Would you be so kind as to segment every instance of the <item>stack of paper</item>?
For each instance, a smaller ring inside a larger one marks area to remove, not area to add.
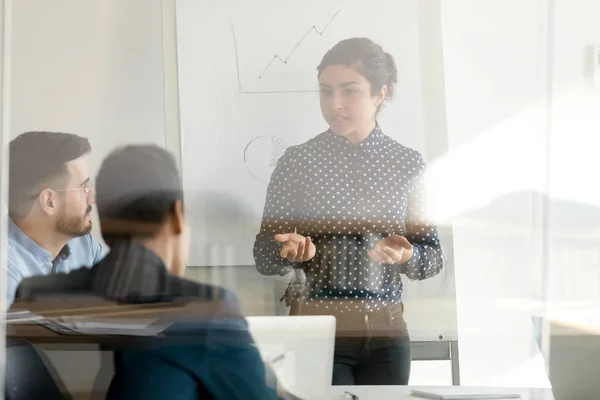
[[[41,323],[51,329],[64,334],[114,335],[147,336],[155,336],[165,330],[167,326],[156,324],[157,319],[138,319],[124,318],[78,317],[63,317],[56,319],[44,319]]]
[[[49,318],[38,315],[26,310],[15,310],[7,313],[3,322],[10,324],[28,324],[35,323],[40,324],[58,333],[70,335],[79,335],[83,334],[92,335],[118,335],[141,336],[155,336],[164,331],[169,326],[164,324],[157,324],[157,318],[147,319],[119,318],[87,317],[67,317]]]
[[[1,322],[11,324],[29,324],[33,322],[37,322],[44,319],[44,317],[33,313],[27,310],[14,310],[12,311],[8,311],[5,315],[5,319]]]

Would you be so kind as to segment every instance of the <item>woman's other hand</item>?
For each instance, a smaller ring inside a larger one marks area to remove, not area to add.
[[[368,251],[369,256],[372,261],[389,264],[402,264],[410,260],[413,254],[413,247],[409,241],[405,237],[398,235],[391,235],[381,240],[377,244],[374,249]]]

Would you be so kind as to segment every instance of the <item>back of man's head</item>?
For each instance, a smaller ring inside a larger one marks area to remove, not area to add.
[[[23,133],[11,141],[9,147],[9,215],[13,218],[25,218],[31,210],[36,197],[44,188],[57,182],[66,177],[68,173],[66,164],[91,152],[91,145],[87,139],[74,134],[57,132],[32,131]]]
[[[115,150],[108,155],[103,162],[96,180],[96,200],[100,221],[102,235],[108,246],[113,246],[117,241],[150,238],[159,233],[165,220],[174,213],[177,201],[183,203],[183,187],[176,163],[172,155],[160,147],[153,145],[129,145]]]

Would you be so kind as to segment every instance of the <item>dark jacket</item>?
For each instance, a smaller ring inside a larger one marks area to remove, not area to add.
[[[107,399],[192,399],[199,398],[222,399],[278,399],[273,376],[269,376],[251,336],[235,295],[225,289],[180,278],[169,273],[157,255],[139,244],[128,243],[113,247],[105,259],[90,269],[84,268],[69,273],[30,278],[23,281],[17,291],[17,299],[31,300],[55,293],[76,295],[89,294],[120,303],[163,303],[180,305],[183,311],[159,319],[169,327],[158,337],[129,339],[115,351],[115,374],[110,385]]]

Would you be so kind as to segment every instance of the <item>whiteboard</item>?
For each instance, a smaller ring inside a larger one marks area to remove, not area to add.
[[[252,249],[260,225],[269,177],[277,161],[287,146],[302,143],[328,129],[320,113],[316,68],[326,51],[342,39],[360,36],[369,37],[383,46],[396,59],[399,75],[396,98],[383,110],[379,120],[384,133],[407,146],[423,152],[424,148],[420,70],[419,65],[418,0],[373,1],[345,0],[258,0],[178,0],[176,10],[183,178],[186,195],[186,207],[195,241],[188,262],[189,266],[254,265]]]

